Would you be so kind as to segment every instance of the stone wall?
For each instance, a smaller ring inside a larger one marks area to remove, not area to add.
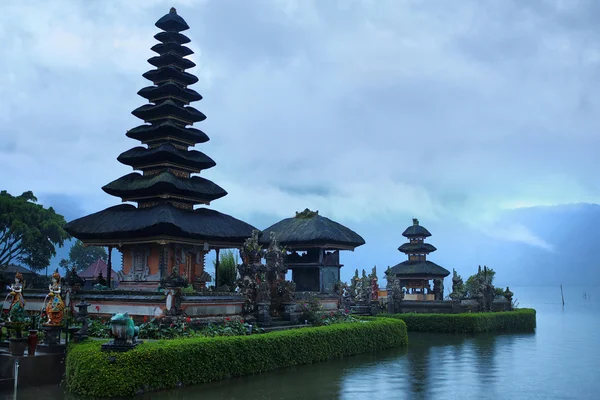
[[[107,317],[117,313],[127,312],[134,317],[138,316],[163,317],[166,306],[166,296],[157,292],[141,292],[125,293],[121,291],[81,291],[73,299],[75,305],[82,296],[90,305],[88,309],[90,316]],[[188,317],[199,318],[215,316],[232,316],[241,314],[244,299],[240,296],[229,293],[220,294],[183,296],[181,306]],[[32,312],[38,312],[42,310],[47,292],[31,291],[24,294],[26,302],[26,310]]]

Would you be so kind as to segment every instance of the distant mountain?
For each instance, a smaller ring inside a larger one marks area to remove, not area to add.
[[[486,264],[499,272],[497,276],[498,284],[517,286],[577,285],[583,284],[600,285],[600,204],[569,204],[564,205],[522,208],[505,212],[496,225],[501,229],[508,228],[502,235],[504,239],[499,239],[493,232],[483,235],[476,232],[466,232],[461,241],[463,250],[457,250],[458,244],[453,242],[452,260],[458,257],[464,261],[470,263],[469,271],[459,268],[464,277],[473,273],[478,264]],[[527,230],[532,236],[531,242],[539,241],[538,245],[517,241],[508,241],[511,229],[518,231],[515,236],[523,236],[521,230]]]

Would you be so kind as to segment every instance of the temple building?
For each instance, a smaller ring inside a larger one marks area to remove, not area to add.
[[[444,278],[448,276],[450,272],[444,268],[426,259],[427,255],[437,250],[434,246],[428,243],[424,243],[424,239],[432,235],[425,227],[419,225],[419,220],[415,218],[412,225],[405,230],[402,235],[410,240],[402,245],[397,249],[408,256],[408,260],[400,263],[389,269],[386,274],[399,280],[401,286],[405,292],[404,300],[443,300],[444,291],[443,282]],[[433,279],[433,290],[430,283]]]
[[[142,89],[137,93],[150,102],[132,111],[134,115],[145,123],[128,131],[126,136],[141,142],[142,146],[135,147],[121,154],[118,161],[133,168],[134,172],[115,180],[102,188],[106,193],[121,198],[123,202],[138,203],[118,205],[73,221],[67,224],[65,229],[73,236],[81,240],[85,245],[106,246],[110,258],[111,248],[117,248],[123,255],[122,269],[119,273],[120,288],[133,289],[155,289],[161,279],[174,271],[201,288],[211,278],[204,270],[205,254],[212,249],[239,248],[246,238],[250,237],[254,227],[231,216],[206,208],[193,208],[197,205],[209,205],[214,200],[224,197],[227,193],[223,188],[203,177],[193,175],[217,165],[208,155],[189,148],[209,140],[205,133],[190,126],[207,118],[204,114],[188,104],[202,99],[201,95],[188,87],[198,81],[197,77],[184,71],[196,65],[185,56],[193,54],[193,50],[183,45],[191,41],[182,32],[190,28],[172,7],[170,12],[154,24],[162,31],[154,36],[158,43],[151,48],[157,55],[147,61],[156,68],[142,75],[154,84]],[[109,257],[106,280],[110,283],[112,267]]]
[[[297,212],[295,217],[285,219],[267,228],[262,232],[261,241],[264,245],[268,243],[271,233],[275,234],[280,243],[288,252],[285,263],[288,268],[292,273],[292,281],[296,283],[296,292],[308,291],[326,293],[333,293],[335,284],[340,281],[340,268],[344,265],[340,264],[340,250],[352,250],[364,244],[364,239],[355,232],[340,224],[318,214],[318,211],[311,211],[307,209],[301,213]]]

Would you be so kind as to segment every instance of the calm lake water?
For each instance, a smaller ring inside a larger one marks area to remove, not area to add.
[[[408,348],[391,350],[375,354],[361,355],[314,365],[302,366],[170,391],[149,394],[137,398],[151,400],[192,399],[196,398],[221,400],[246,399],[357,399],[384,398],[407,399],[600,399],[600,292],[590,288],[567,288],[565,290],[565,307],[561,305],[560,288],[512,288],[520,307],[531,307],[538,310],[536,334],[472,335],[410,334]],[[53,386],[20,392],[19,399],[27,400],[58,399],[76,399]]]

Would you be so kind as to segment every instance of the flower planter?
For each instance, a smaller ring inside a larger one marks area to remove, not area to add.
[[[25,338],[21,337],[22,338],[10,338],[9,341],[9,350],[11,355],[16,356],[23,356],[26,348],[27,348],[28,344],[28,339],[26,336]]]

